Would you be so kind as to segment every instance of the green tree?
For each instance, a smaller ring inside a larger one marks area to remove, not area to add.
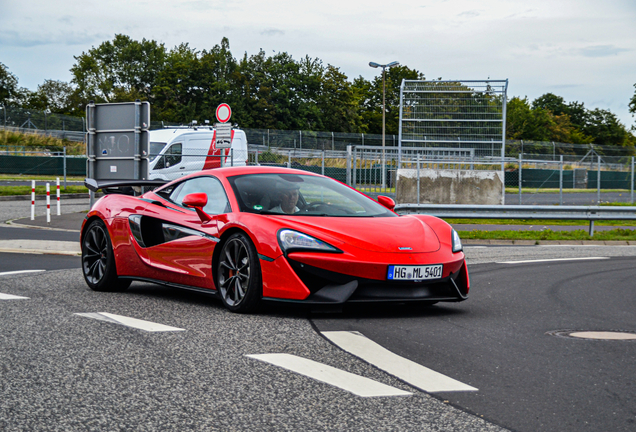
[[[592,137],[595,144],[621,146],[634,146],[636,139],[618,119],[615,114],[608,110],[599,109],[595,109],[589,112],[589,124],[584,128],[584,132],[588,135]]]
[[[25,105],[31,96],[31,92],[25,88],[19,87],[18,82],[18,78],[12,73],[9,70],[4,64],[0,62],[0,103],[7,105],[15,105],[20,106]]]
[[[555,115],[569,114],[568,106],[565,102],[564,98],[558,96],[551,93],[547,93],[535,99],[532,103],[532,109],[540,108],[551,112]]]
[[[342,132],[358,132],[361,128],[362,117],[359,113],[358,107],[359,103],[353,85],[348,81],[347,76],[334,66],[328,65],[322,79],[322,87],[321,96],[317,105],[320,110],[322,118],[322,130]]]
[[[633,117],[634,116],[636,115],[636,89],[635,92],[631,99],[629,103],[629,112],[631,112]],[[632,125],[632,130],[636,130],[636,125],[634,125],[633,127]],[[636,88],[636,84],[634,84],[635,90]]]
[[[551,141],[582,144],[591,142],[593,138],[586,135],[573,124],[568,113],[571,105],[565,104],[563,99],[552,94],[547,94],[533,101],[532,107],[526,98],[513,97],[507,104],[507,119],[506,134],[508,139],[518,139],[538,141]]]
[[[50,109],[52,113],[63,114],[70,114],[75,110],[74,89],[70,84],[62,81],[45,79],[43,84],[39,85],[36,91],[31,94],[26,107],[42,110]]]
[[[19,89],[18,84],[18,80],[16,76],[8,70],[8,68],[2,63],[0,63],[0,103],[6,104],[12,102],[16,97],[17,93]]]
[[[138,99],[154,102],[154,95],[152,91],[158,75],[164,67],[166,54],[164,45],[151,40],[136,41],[125,35],[117,34],[113,40],[104,42],[97,47],[93,47],[87,52],[75,57],[76,62],[71,69],[73,76],[71,83],[75,85],[77,96],[84,104],[91,100],[98,102],[116,102],[131,101]]]

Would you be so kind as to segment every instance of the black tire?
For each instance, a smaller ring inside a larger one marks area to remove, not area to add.
[[[248,236],[242,233],[234,233],[223,244],[219,257],[216,274],[216,287],[223,303],[230,311],[240,313],[248,313],[256,311],[262,299],[262,279],[259,259],[255,248]]]
[[[118,278],[116,268],[112,245],[107,229],[103,221],[98,219],[91,222],[84,235],[81,246],[82,268],[84,277],[88,285],[92,290],[104,292],[114,292],[126,290],[132,281]]]

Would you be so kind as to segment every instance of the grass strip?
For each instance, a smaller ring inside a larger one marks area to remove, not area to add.
[[[478,239],[483,240],[487,239],[496,240],[584,240],[607,241],[636,241],[636,230],[624,229],[619,229],[621,228],[607,231],[596,231],[594,236],[589,236],[587,231],[582,229],[571,231],[553,231],[549,229],[538,231],[515,231],[511,230],[495,231],[476,230],[468,231],[458,231],[461,239]]]
[[[0,196],[31,195],[31,186],[4,186],[0,188]],[[60,190],[61,195],[73,193],[88,193],[88,189],[86,187],[77,185],[70,185],[65,189],[61,185]],[[46,186],[36,186],[35,191],[37,195],[42,195],[46,194]],[[51,191],[51,196],[56,196],[56,185],[51,183],[50,193]]]
[[[527,195],[538,194],[558,194],[561,190],[558,188],[522,188],[522,195],[527,194]],[[563,192],[564,194],[589,193],[597,193],[597,188],[583,189],[565,189],[564,187]],[[632,192],[628,189],[601,189],[602,194],[608,192],[615,193],[622,193],[629,194]],[[506,187],[505,189],[507,194],[517,194],[518,196],[519,191],[518,187]]]
[[[60,178],[60,182],[63,183],[63,176],[31,175],[2,174],[0,174],[0,180],[5,181],[29,181],[34,180],[38,182],[44,181],[55,182],[57,178]],[[67,176],[67,181],[85,181],[85,176]]]
[[[553,220],[507,219],[456,219],[444,218],[445,221],[452,225],[459,224],[495,225],[532,225],[573,226],[580,226],[589,225],[589,221],[585,220]],[[630,220],[605,220],[603,221],[595,221],[595,225],[600,226],[636,226],[636,221]]]

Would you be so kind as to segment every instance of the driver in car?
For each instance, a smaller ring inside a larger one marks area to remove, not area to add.
[[[274,207],[269,211],[290,214],[297,213],[300,209],[296,206],[299,196],[299,186],[289,182],[283,183],[278,183],[276,188],[278,192],[278,199],[280,200],[280,204]]]

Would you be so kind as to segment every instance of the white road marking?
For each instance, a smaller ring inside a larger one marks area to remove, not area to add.
[[[185,331],[185,329],[178,328],[152,322],[103,312],[99,312],[97,313],[76,313],[76,315],[82,316],[108,322],[122,325],[150,332],[181,331]]]
[[[632,340],[636,339],[636,334],[632,333],[621,332],[613,331],[582,331],[580,332],[574,332],[570,333],[570,336],[580,338],[588,339],[609,340]]]
[[[413,394],[378,382],[371,379],[350,373],[318,362],[294,355],[282,353],[274,353],[270,354],[248,355],[246,356],[272,364],[345,390],[362,397],[405,396]]]
[[[573,257],[571,258],[565,258],[547,259],[529,260],[511,261],[495,262],[498,264],[517,264],[529,263],[552,262],[567,261],[590,260],[602,260],[609,259],[609,257]]]
[[[0,300],[5,300],[24,299],[29,299],[29,297],[18,296],[9,294],[6,294],[0,293]]]
[[[328,331],[321,333],[342,349],[417,388],[430,393],[439,392],[462,391],[477,391],[478,389],[468,385],[442,374],[427,368],[419,364],[397,355],[357,332],[341,331]]]
[[[20,271],[14,271],[4,272],[0,272],[0,276],[5,276],[19,274],[26,273],[30,273],[43,272],[47,270],[22,270]]]

